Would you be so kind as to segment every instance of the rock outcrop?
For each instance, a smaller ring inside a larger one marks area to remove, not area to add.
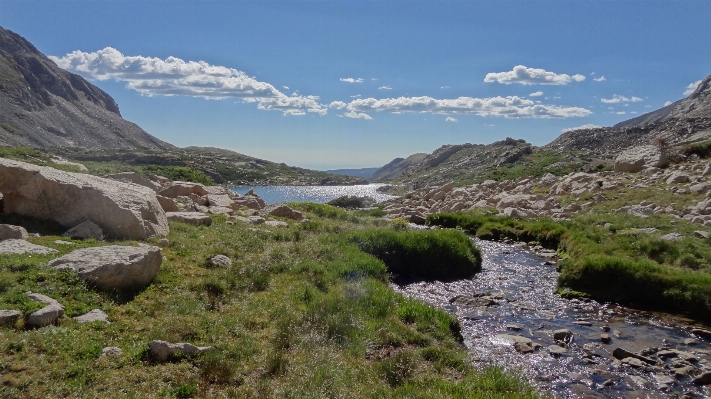
[[[142,239],[154,236],[163,236],[168,234],[167,219],[152,190],[132,184],[123,183],[89,175],[61,171],[51,168],[0,158],[0,190],[4,197],[3,213],[15,213],[42,219],[53,220],[68,228],[72,228],[79,224],[89,220],[97,224],[109,238]]]
[[[614,168],[615,172],[627,172],[636,173],[645,168],[660,168],[665,166],[669,163],[667,157],[663,150],[658,146],[650,145],[646,145],[632,148],[622,152],[615,160]]]
[[[90,282],[105,291],[111,291],[146,286],[153,280],[159,271],[162,260],[160,249],[154,246],[143,245],[138,247],[122,246],[109,246],[78,249],[66,255],[48,262],[50,266],[60,270],[67,269],[75,271],[81,279]]]

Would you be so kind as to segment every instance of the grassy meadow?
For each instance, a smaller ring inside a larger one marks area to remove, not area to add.
[[[472,275],[481,265],[481,255],[465,236],[455,231],[418,232],[401,230],[401,225],[324,205],[291,204],[307,214],[308,223],[290,221],[287,229],[247,225],[214,215],[212,227],[172,223],[160,273],[150,286],[131,292],[101,293],[70,274],[46,267],[47,261],[57,256],[20,255],[0,257],[0,309],[18,309],[26,316],[43,306],[26,298],[27,291],[51,295],[67,308],[59,324],[31,330],[22,324],[2,327],[0,335],[0,397],[191,398],[488,398],[497,397],[532,398],[538,395],[518,377],[493,368],[476,370],[460,340],[460,324],[451,314],[397,294],[388,285],[392,268],[406,274],[409,259],[422,259],[412,275],[450,274],[449,265],[460,275]],[[152,361],[147,344],[153,339],[215,347],[214,352],[165,364]],[[60,250],[60,255],[81,247],[115,244],[132,245],[136,242],[72,241],[73,245],[55,244],[55,240],[62,239],[50,227],[29,241]],[[108,313],[111,324],[94,323],[80,324],[72,319],[96,307]],[[233,259],[232,266],[213,267],[208,259],[220,253]],[[123,355],[101,356],[102,347],[120,347]],[[438,269],[433,269],[433,254],[440,258]]]

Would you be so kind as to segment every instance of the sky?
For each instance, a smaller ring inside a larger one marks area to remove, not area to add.
[[[509,137],[522,138],[535,145],[546,145],[565,130],[582,126],[607,126],[648,112],[685,97],[711,70],[711,31],[708,24],[711,6],[708,0],[668,1],[336,1],[132,1],[0,0],[0,26],[22,35],[63,68],[83,76],[115,98],[124,118],[138,124],[150,134],[178,146],[214,146],[273,161],[314,169],[377,167],[417,152],[431,152],[442,145],[467,143],[486,144]]]

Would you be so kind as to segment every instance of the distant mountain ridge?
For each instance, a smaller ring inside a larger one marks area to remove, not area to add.
[[[20,35],[0,27],[0,145],[44,148],[55,147],[82,147],[92,149],[124,149],[169,150],[177,148],[152,136],[135,124],[122,118],[118,106],[112,97],[80,76],[63,70]]]
[[[637,145],[648,144],[656,139],[661,139],[670,144],[676,144],[687,141],[711,138],[711,74],[703,79],[694,92],[686,98],[652,112],[619,123],[611,127],[572,130],[564,133],[543,148],[565,150],[582,150],[602,154],[611,155],[620,151]]]
[[[323,172],[341,175],[345,176],[360,177],[366,179],[370,179],[375,172],[381,168],[376,167],[371,168],[344,169],[327,170]]]

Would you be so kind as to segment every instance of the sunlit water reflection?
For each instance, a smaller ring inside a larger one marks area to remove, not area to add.
[[[345,195],[349,196],[370,197],[376,200],[376,202],[382,202],[395,197],[391,195],[377,192],[377,188],[385,184],[369,184],[367,185],[337,186],[254,186],[232,187],[232,190],[242,195],[252,188],[257,195],[269,204],[292,201],[295,202],[307,202],[324,203]]]
[[[612,352],[617,346],[634,352],[649,348],[677,349],[694,354],[698,360],[692,363],[694,376],[711,368],[708,341],[692,335],[690,329],[697,326],[693,321],[665,314],[637,311],[616,305],[565,299],[555,293],[557,274],[554,266],[543,265],[544,260],[530,250],[500,243],[476,240],[484,255],[483,269],[474,278],[447,283],[437,282],[422,282],[393,287],[408,296],[419,298],[456,314],[462,325],[465,343],[476,365],[496,365],[525,376],[544,393],[558,397],[617,398],[652,397],[709,397],[709,389],[691,384],[691,376],[673,378],[673,359],[663,360],[653,367],[639,369],[621,364],[612,357]],[[454,306],[448,300],[458,295],[474,296],[483,293],[496,298],[499,305],[488,307]],[[495,337],[499,334],[517,334],[532,340],[539,349],[529,354],[518,353],[511,345]],[[553,330],[568,329],[574,332],[574,340],[561,356],[552,356],[549,347],[554,344]],[[600,341],[603,326],[608,326],[612,342],[605,344]],[[695,338],[700,342],[695,346],[684,345],[684,339]],[[661,384],[662,377],[672,377],[673,383]],[[506,327],[513,323],[522,329],[515,331]],[[591,326],[579,326],[576,322],[587,321]]]

